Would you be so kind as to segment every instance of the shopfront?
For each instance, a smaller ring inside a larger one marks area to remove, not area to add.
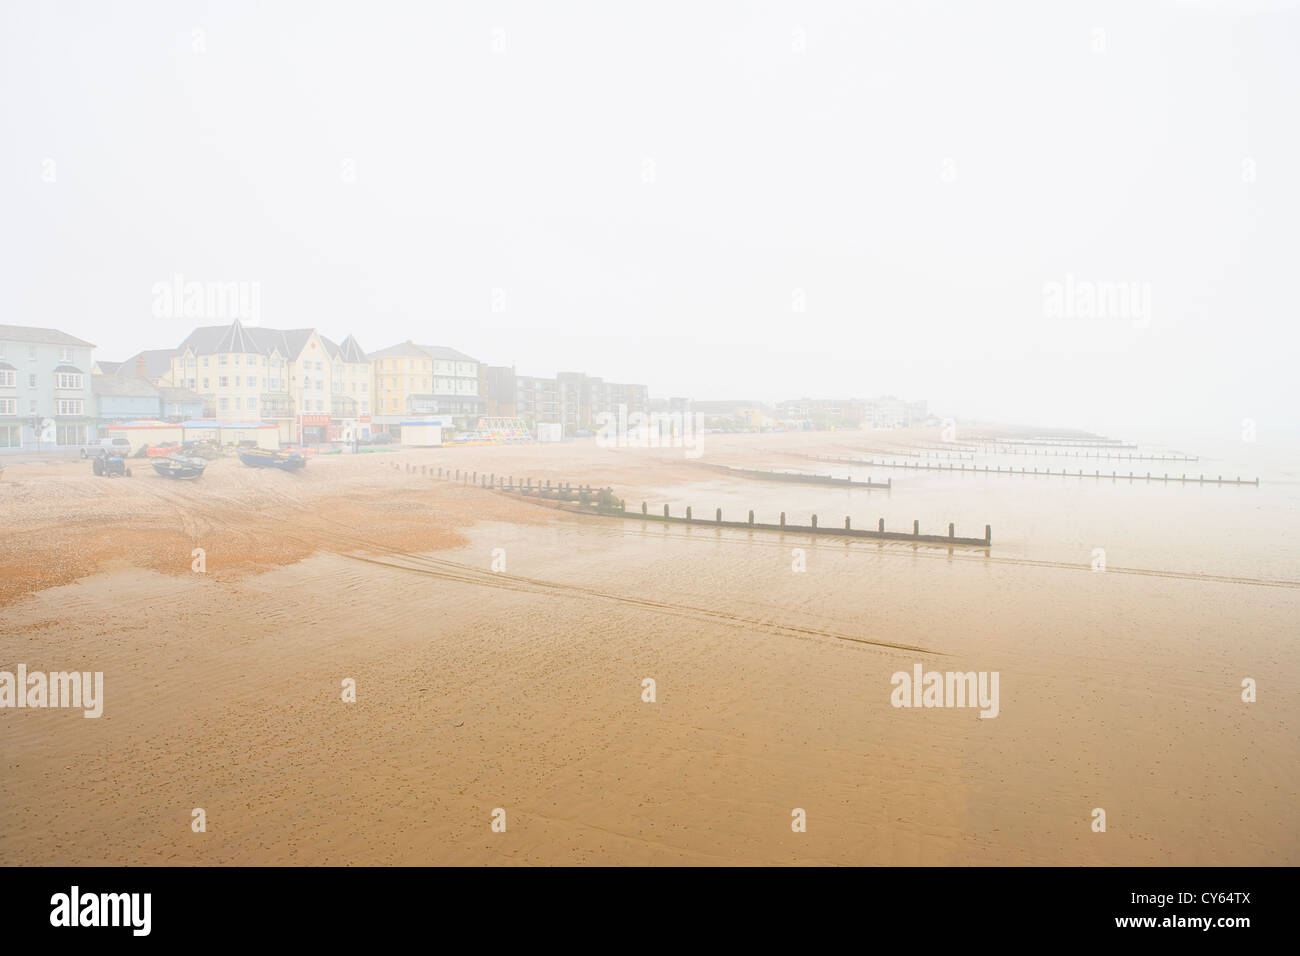
[[[325,443],[330,440],[330,429],[331,419],[328,414],[299,414],[297,418],[298,443],[305,445]]]

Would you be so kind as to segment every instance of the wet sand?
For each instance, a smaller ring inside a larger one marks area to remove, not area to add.
[[[0,486],[2,516],[0,668],[103,670],[106,716],[94,721],[68,710],[1,710],[0,863],[367,863],[1294,864],[1300,860],[1296,619],[1300,595],[1285,564],[1224,555],[1163,561],[1163,551],[1123,547],[1112,574],[1089,571],[1086,532],[1074,552],[1028,525],[985,557],[934,548],[581,518],[431,477],[430,465],[614,485],[627,498],[726,504],[748,501],[901,516],[915,507],[899,478],[891,495],[771,486],[709,473],[667,450],[620,451],[572,445],[450,449],[318,459],[301,475],[259,472],[222,460],[199,483],[174,485],[140,469],[132,480],[93,479],[87,465],[10,465]],[[1000,716],[981,720],[975,709],[893,709],[889,676],[918,662],[927,669],[1000,671]],[[706,450],[708,462],[789,467],[780,453],[825,449],[837,435],[721,437]],[[924,517],[977,523],[997,499],[948,490]],[[1260,701],[1241,703],[1240,680],[1258,678]],[[190,571],[191,548],[206,548],[208,574]],[[1107,833],[1090,831],[1092,808],[1107,809]],[[207,833],[190,831],[192,808],[207,810]],[[340,701],[340,681],[356,679],[357,703]],[[792,548],[805,549],[808,572],[791,573]],[[807,811],[807,833],[791,832],[792,809]],[[645,677],[656,680],[657,702],[641,701]],[[490,829],[496,807],[506,810],[506,833]],[[1218,499],[1226,507],[1254,507],[1255,499]]]

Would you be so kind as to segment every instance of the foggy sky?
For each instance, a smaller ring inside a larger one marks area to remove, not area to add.
[[[95,342],[97,358],[120,360],[141,348],[175,347],[200,322],[152,315],[153,285],[173,279],[260,283],[262,326],[318,328],[337,341],[351,332],[371,351],[405,340],[444,344],[533,376],[571,370],[649,385],[652,396],[775,399],[900,394],[947,414],[1102,430],[1197,425],[1220,435],[1251,416],[1262,431],[1297,431],[1295,272],[1300,261],[1299,14],[1294,3],[644,3],[3,3],[0,17],[0,322],[55,327]],[[1072,282],[1145,284],[1151,300],[1147,320],[1047,316],[1044,286]]]

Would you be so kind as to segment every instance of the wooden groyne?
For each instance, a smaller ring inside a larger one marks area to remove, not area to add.
[[[885,483],[874,483],[869,475],[867,482],[858,481],[849,476],[838,478],[828,475],[818,475],[750,469],[697,461],[698,465],[717,471],[751,479],[795,483],[803,483],[889,490],[892,488],[892,478]]]
[[[1045,439],[992,439],[987,444],[1000,445],[1014,445],[1018,446],[1031,445],[1054,447],[1101,448],[1112,449],[1136,449],[1139,445],[1124,443],[1117,439],[1071,440],[1043,438]]]
[[[974,454],[964,454],[959,451],[917,450],[895,449],[864,447],[840,446],[855,451],[859,451],[874,454],[895,454],[906,457],[925,458],[950,460],[973,460]]]
[[[1172,455],[1096,454],[1065,450],[1057,451],[1023,448],[1000,448],[995,446],[992,451],[981,452],[982,454],[1005,455],[1041,455],[1045,457],[1131,461],[1169,461],[1192,462],[1199,461],[1199,457]]]
[[[596,487],[590,484],[548,480],[544,483],[523,477],[517,483],[512,475],[500,475],[466,469],[434,468],[430,465],[427,472],[441,479],[517,495],[561,502],[584,502],[600,500],[602,494],[607,498],[612,495],[612,489]],[[413,466],[407,465],[407,471],[413,470]],[[423,465],[419,472],[426,473]]]
[[[947,535],[920,534],[918,521],[914,521],[911,533],[886,531],[884,518],[880,518],[875,529],[852,528],[850,516],[845,516],[843,526],[819,526],[817,514],[811,515],[811,525],[788,525],[785,512],[781,512],[778,524],[756,522],[754,510],[749,510],[747,521],[723,520],[721,508],[716,508],[713,520],[695,518],[691,507],[686,507],[684,516],[673,516],[667,503],[663,506],[662,515],[650,513],[647,502],[642,501],[640,513],[626,510],[625,501],[613,494],[612,488],[562,482],[534,483],[530,478],[515,482],[513,476],[502,476],[463,469],[437,468],[436,478],[473,485],[503,493],[554,501],[556,509],[581,514],[665,523],[833,536],[988,548],[991,544],[991,525],[986,525],[983,539],[955,536],[955,524],[949,523]],[[435,474],[433,466],[420,466],[420,473]],[[407,464],[406,471],[414,471],[414,466]]]
[[[662,514],[651,512],[646,502],[642,502],[640,512],[626,510],[621,501],[617,507],[602,507],[596,504],[586,506],[556,505],[556,509],[574,513],[595,515],[661,523],[788,533],[802,533],[840,537],[965,546],[985,548],[991,546],[991,525],[986,525],[984,538],[959,537],[955,535],[955,524],[949,523],[947,535],[922,534],[919,530],[919,521],[914,521],[912,533],[885,530],[884,518],[880,518],[875,529],[852,528],[850,516],[845,516],[843,527],[819,525],[817,514],[811,515],[811,525],[796,525],[787,523],[785,512],[780,513],[779,523],[756,522],[754,510],[749,510],[747,521],[724,520],[721,508],[715,509],[713,518],[695,518],[691,507],[686,507],[684,515],[671,515],[668,504],[663,506]]]
[[[1127,476],[1114,470],[1109,477],[1099,470],[1095,470],[1093,475],[1088,475],[1081,468],[1076,473],[1063,468],[1055,472],[1049,468],[1041,471],[1037,468],[1022,467],[1022,469],[982,466],[924,464],[905,462],[891,462],[838,458],[823,456],[807,456],[814,460],[862,466],[883,467],[975,474],[1002,474],[1027,477],[1090,478],[1117,481],[1121,480],[1174,483],[1228,485],[1259,485],[1259,478],[1242,479],[1238,475],[1227,479],[1221,475],[1208,477],[1203,474],[1189,477],[1185,472],[1181,476],[1161,475],[1148,472],[1144,475],[1130,471]]]

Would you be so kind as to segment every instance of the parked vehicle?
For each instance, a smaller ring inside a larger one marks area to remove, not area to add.
[[[93,457],[92,464],[93,473],[97,476],[111,477],[120,476],[130,477],[132,473],[130,468],[126,466],[126,459],[120,455],[111,456],[105,453]]]
[[[394,438],[390,433],[384,432],[375,432],[358,440],[361,445],[381,445],[393,443]]]
[[[130,442],[124,437],[107,437],[80,448],[80,458],[96,457],[105,453],[125,458],[131,454]]]
[[[159,476],[176,480],[192,480],[202,476],[207,463],[204,459],[178,456],[152,458],[150,463]]]
[[[239,448],[236,453],[245,466],[263,468],[268,467],[277,468],[283,470],[295,470],[305,468],[307,460],[304,456],[296,452],[289,453],[258,448]]]

